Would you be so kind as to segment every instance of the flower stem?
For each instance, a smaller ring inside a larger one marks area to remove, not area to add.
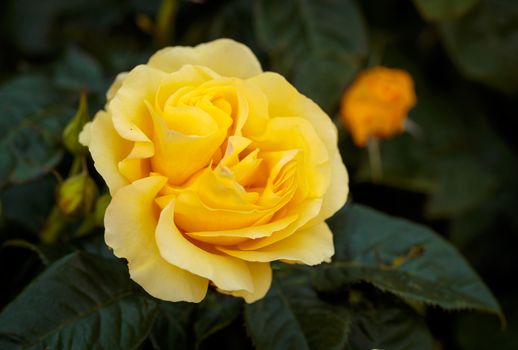
[[[370,138],[367,144],[371,173],[371,178],[374,183],[379,183],[382,178],[382,165],[380,148],[379,144],[379,140],[376,138]]]
[[[176,13],[178,5],[176,0],[162,0],[158,13],[155,30],[155,37],[156,41],[159,46],[165,46],[172,43],[172,39],[174,35]]]

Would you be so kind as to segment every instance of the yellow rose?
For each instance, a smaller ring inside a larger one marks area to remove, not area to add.
[[[387,138],[403,130],[403,125],[409,111],[416,103],[416,97],[412,78],[406,71],[381,67],[375,67],[362,72],[342,97],[341,116],[343,121],[352,134],[355,144],[364,147],[370,137]]]
[[[152,295],[163,300],[200,302],[204,297],[210,281],[220,292],[242,297],[250,303],[264,296],[271,283],[270,262],[276,260],[314,265],[330,259],[334,252],[332,234],[324,221],[343,205],[348,194],[347,174],[337,149],[337,132],[329,117],[313,102],[302,95],[280,75],[262,71],[259,62],[247,47],[231,40],[222,39],[194,47],[169,47],[156,52],[148,62],[118,76],[107,94],[108,102],[81,134],[81,142],[89,147],[96,168],[108,185],[112,198],[105,215],[105,239],[116,255],[127,259],[131,278]]]

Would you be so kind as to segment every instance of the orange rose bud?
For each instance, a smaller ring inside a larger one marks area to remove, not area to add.
[[[405,120],[410,109],[415,105],[416,101],[413,79],[406,71],[398,69],[391,69],[383,67],[374,67],[361,73],[343,95],[340,112],[342,120],[351,133],[356,146],[365,146],[370,137],[387,138],[402,131]]]

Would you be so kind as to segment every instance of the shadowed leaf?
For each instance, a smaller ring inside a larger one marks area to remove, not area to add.
[[[54,264],[36,279],[10,304],[0,313],[0,349],[60,349],[64,348],[85,349],[132,349],[144,340],[151,328],[156,312],[156,305],[149,300],[137,296],[132,283],[123,264],[107,260],[84,253],[75,253],[65,257]]]
[[[405,299],[439,306],[449,310],[468,309],[475,309],[502,315],[500,307],[491,293],[479,277],[452,245],[425,227],[405,220],[394,218],[359,205],[349,205],[333,217],[329,223],[334,233],[336,253],[332,263],[323,265],[315,277],[314,284],[320,290],[331,291],[342,287],[347,284],[362,281],[368,282],[381,289],[395,294]]]
[[[301,0],[278,1],[272,0],[262,0],[256,2],[256,31],[260,43],[270,55],[273,69],[285,75],[305,94],[316,101],[327,112],[333,111],[336,107],[343,89],[353,77],[367,51],[367,37],[362,16],[354,1],[329,0],[320,2]]]
[[[315,291],[310,287],[308,275],[302,270],[294,268],[278,272],[270,290],[265,298],[245,307],[245,318],[248,331],[257,349],[342,349],[345,345],[350,324],[350,314],[346,308],[328,303],[320,299]]]

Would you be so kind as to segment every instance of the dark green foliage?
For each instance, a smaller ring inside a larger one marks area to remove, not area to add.
[[[51,81],[45,77],[32,75],[17,78],[10,82],[0,87],[0,173],[0,186],[10,182],[23,182],[34,178],[50,171],[59,161],[64,152],[60,146],[61,137],[60,133],[64,127],[67,119],[73,112],[68,103],[63,105],[63,100],[59,93],[51,87]]]
[[[221,296],[210,292],[199,306],[197,310],[196,320],[194,324],[194,330],[196,341],[195,348],[199,348],[210,336],[215,334],[222,329],[230,325],[239,315],[241,311],[243,302],[239,299],[228,296]]]
[[[518,29],[516,25],[518,21],[518,9],[514,0],[484,0],[474,10],[458,21],[444,23],[440,25],[441,34],[445,45],[452,59],[463,73],[469,78],[486,84],[509,94],[516,94],[518,90],[518,63],[516,59],[518,52]]]
[[[156,312],[155,303],[138,295],[135,290],[122,263],[104,260],[85,253],[75,253],[65,257],[53,265],[29,285],[0,315],[0,345],[1,349],[16,348],[22,349],[73,348],[78,349],[133,348],[142,342],[150,331]]]
[[[433,337],[423,319],[416,311],[409,306],[383,295],[371,296],[368,300],[364,294],[358,290],[352,289],[349,298],[353,312],[353,320],[349,338],[349,346],[351,350],[376,349],[413,350],[413,349],[428,350],[433,349]]]
[[[273,0],[262,0],[255,3],[257,36],[260,44],[269,54],[271,62],[271,69],[279,72],[288,78],[304,93],[310,96],[326,111],[333,112],[336,108],[338,100],[344,88],[353,77],[360,65],[367,52],[367,35],[364,21],[354,1],[329,0],[322,4],[314,1],[302,0],[277,1]]]
[[[254,344],[257,349],[342,349],[346,342],[350,324],[350,313],[345,307],[328,303],[320,299],[315,291],[310,287],[306,271],[293,268],[285,271],[279,271],[270,290],[265,298],[245,308],[245,316],[247,328]]]
[[[382,290],[391,292],[407,300],[438,306],[447,309],[477,309],[501,315],[500,307],[490,292],[477,275],[453,246],[427,228],[404,220],[393,218],[362,206],[351,204],[335,215],[330,221],[330,226],[334,232],[336,253],[332,263],[323,265],[318,271],[313,282],[316,288],[325,291],[333,291],[353,282],[362,281],[371,283]]]
[[[157,48],[157,34],[143,22],[156,18],[161,1],[125,0],[6,0],[0,2],[0,254],[1,274],[0,349],[325,349],[453,349],[516,349],[518,342],[518,290],[513,283],[516,271],[518,238],[518,172],[516,130],[518,79],[518,3],[514,0],[359,0],[283,0],[178,1],[178,12],[171,29],[172,45],[193,45],[226,36],[246,43],[259,58],[264,69],[279,72],[337,121],[341,95],[360,70],[376,64],[407,69],[415,80],[418,103],[409,116],[419,129],[414,135],[406,133],[381,141],[382,179],[373,183],[367,150],[356,148],[339,121],[340,149],[350,174],[351,203],[329,220],[334,236],[336,254],[331,262],[317,267],[275,264],[272,286],[265,298],[251,305],[211,289],[201,304],[177,303],[155,300],[130,280],[125,262],[116,258],[104,242],[102,228],[94,225],[78,238],[83,218],[72,219],[54,244],[41,245],[40,234],[55,203],[55,191],[59,176],[66,178],[73,160],[62,144],[62,131],[76,112],[81,92],[86,92],[91,116],[105,104],[105,93],[116,74],[145,62]],[[89,172],[102,190],[103,183],[89,163]],[[378,212],[365,205],[414,220],[410,221]],[[496,314],[508,328],[504,332]]]
[[[153,348],[158,350],[177,349],[189,349],[192,342],[192,336],[189,332],[191,322],[194,309],[194,305],[187,303],[177,303],[159,302],[159,312],[150,335],[150,341]]]

